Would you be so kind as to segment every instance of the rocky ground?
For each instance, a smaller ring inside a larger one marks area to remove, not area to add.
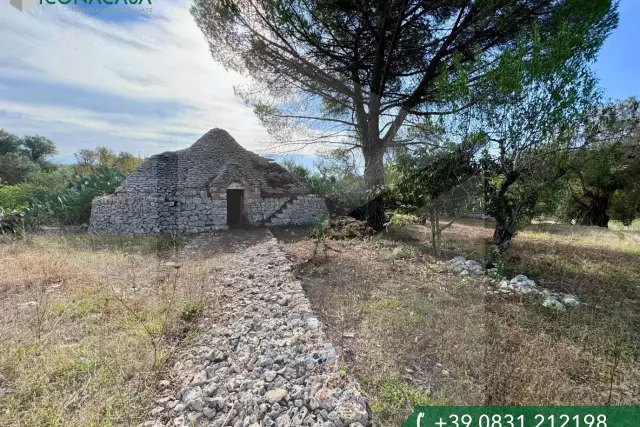
[[[293,426],[356,427],[370,424],[367,404],[359,392],[357,383],[339,369],[337,351],[327,340],[320,322],[314,316],[300,283],[292,274],[292,266],[269,231],[258,231],[263,234],[252,242],[238,243],[235,251],[221,267],[220,312],[214,323],[205,326],[201,345],[181,355],[173,370],[174,379],[163,381],[164,392],[150,412],[153,420],[144,424],[153,427],[195,425],[247,427]],[[215,243],[215,237],[208,234],[197,237],[184,252],[187,256]]]

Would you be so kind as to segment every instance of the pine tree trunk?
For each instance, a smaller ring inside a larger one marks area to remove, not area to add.
[[[378,194],[385,182],[384,163],[383,165],[384,149],[380,140],[376,141],[370,141],[363,147],[363,151],[365,163],[365,178],[367,190],[367,224],[375,230],[378,231],[384,227],[385,220],[384,215],[384,203],[382,199]]]

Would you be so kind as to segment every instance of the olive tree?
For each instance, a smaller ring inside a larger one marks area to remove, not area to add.
[[[593,75],[588,66],[578,59],[575,63],[569,61],[551,77],[539,79],[534,76],[527,76],[517,90],[503,93],[496,89],[496,99],[487,105],[479,108],[478,127],[486,140],[483,158],[486,206],[487,213],[495,219],[496,224],[487,258],[488,266],[494,266],[508,248],[518,228],[533,218],[541,196],[559,186],[562,178],[569,172],[569,158],[585,145],[589,131],[588,118],[597,104],[600,95]]]
[[[569,191],[565,193],[568,199],[564,205],[563,216],[582,225],[591,226],[607,227],[610,219],[616,219],[628,225],[634,220],[640,210],[640,105],[637,99],[631,98],[602,106],[590,118],[591,131],[581,149],[570,158],[570,171],[566,184]]]

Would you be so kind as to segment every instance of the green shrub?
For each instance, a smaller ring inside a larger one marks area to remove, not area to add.
[[[91,203],[95,197],[113,193],[125,178],[119,170],[112,168],[100,168],[88,176],[75,176],[65,190],[50,192],[33,200],[29,213],[30,223],[40,223],[55,222],[70,225],[88,222],[91,211]]]
[[[326,218],[323,214],[322,216],[313,222],[313,226],[311,234],[311,237],[319,240],[324,239],[325,235],[325,226],[324,224],[326,220]]]
[[[22,184],[20,185],[8,185],[0,187],[0,207],[7,211],[15,210],[22,211],[29,207],[30,202],[34,194],[35,190],[34,186],[30,184]]]
[[[373,229],[367,225],[366,221],[360,221],[354,218],[344,216],[323,222],[323,234],[326,238],[339,240],[344,239],[349,239],[362,238],[373,235],[374,233]]]
[[[202,312],[204,308],[204,304],[200,301],[197,301],[188,299],[184,302],[181,314],[181,319],[187,322],[190,322],[196,319]]]
[[[411,214],[407,214],[398,212],[394,212],[390,218],[389,225],[403,226],[420,223],[420,219],[418,216]]]
[[[0,180],[13,185],[27,182],[29,176],[40,171],[40,165],[31,161],[26,157],[13,152],[5,155],[0,156]]]
[[[640,187],[636,189],[625,191],[616,191],[612,198],[610,208],[608,213],[612,219],[620,221],[625,226],[630,226],[632,223],[638,216],[640,212]]]

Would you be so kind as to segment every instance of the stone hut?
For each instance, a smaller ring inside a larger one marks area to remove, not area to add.
[[[309,194],[306,188],[285,169],[271,160],[264,158],[241,147],[227,131],[215,128],[209,131],[187,149],[155,155],[145,160],[141,166],[123,182],[113,195],[99,197],[93,200],[89,231],[102,234],[141,234],[201,232],[243,225],[263,226],[306,225],[328,213],[324,199]]]

